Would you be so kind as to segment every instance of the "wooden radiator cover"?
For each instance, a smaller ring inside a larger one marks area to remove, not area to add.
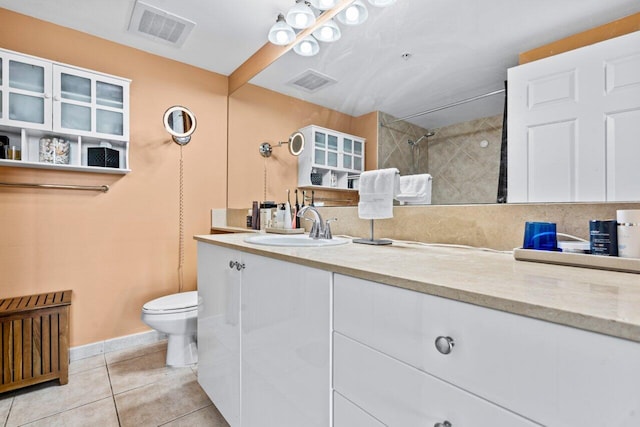
[[[58,378],[61,385],[68,383],[69,345],[69,310],[71,302],[71,290],[63,291],[0,299],[0,310],[1,340],[0,363],[2,370],[0,377],[0,392],[3,392]]]

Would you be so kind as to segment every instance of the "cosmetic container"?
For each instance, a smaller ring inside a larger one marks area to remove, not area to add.
[[[618,255],[621,257],[630,258],[640,258],[640,210],[617,210]]]
[[[618,256],[617,224],[617,220],[591,220],[589,224],[590,234],[590,250],[592,255],[614,256]]]

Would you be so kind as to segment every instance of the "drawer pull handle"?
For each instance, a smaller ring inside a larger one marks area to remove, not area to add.
[[[452,425],[449,421],[445,421],[441,423],[439,422],[434,425],[434,427],[452,427]]]
[[[236,270],[240,271],[244,269],[245,268],[245,264],[238,261],[229,261],[229,266],[231,269],[236,268]]]
[[[440,336],[438,337],[437,337],[435,341],[435,345],[437,349],[441,354],[446,354],[444,355],[451,353],[452,350],[455,344],[453,339],[450,337]]]

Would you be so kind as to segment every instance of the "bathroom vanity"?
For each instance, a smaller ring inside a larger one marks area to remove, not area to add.
[[[316,248],[258,246],[244,242],[245,234],[198,236],[199,354],[198,381],[232,426],[453,426],[485,425],[508,426],[552,425],[565,426],[637,425],[640,421],[640,279],[638,275],[516,261],[512,255],[465,249],[396,244],[384,247],[351,244]]]

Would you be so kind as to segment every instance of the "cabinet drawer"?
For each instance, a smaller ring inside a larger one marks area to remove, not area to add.
[[[338,393],[334,392],[333,395],[334,406],[333,415],[333,427],[385,427],[383,424],[349,401]]]
[[[512,314],[336,274],[334,282],[334,330],[417,368],[543,424],[568,426],[640,425],[640,344]],[[454,346],[449,354],[441,354],[433,344],[438,336],[453,338]]]
[[[457,388],[432,376],[365,346],[335,332],[334,337],[334,386],[335,390],[388,426],[400,426],[405,427],[434,425],[448,420],[453,426],[500,426],[511,427],[536,425],[527,420]]]

